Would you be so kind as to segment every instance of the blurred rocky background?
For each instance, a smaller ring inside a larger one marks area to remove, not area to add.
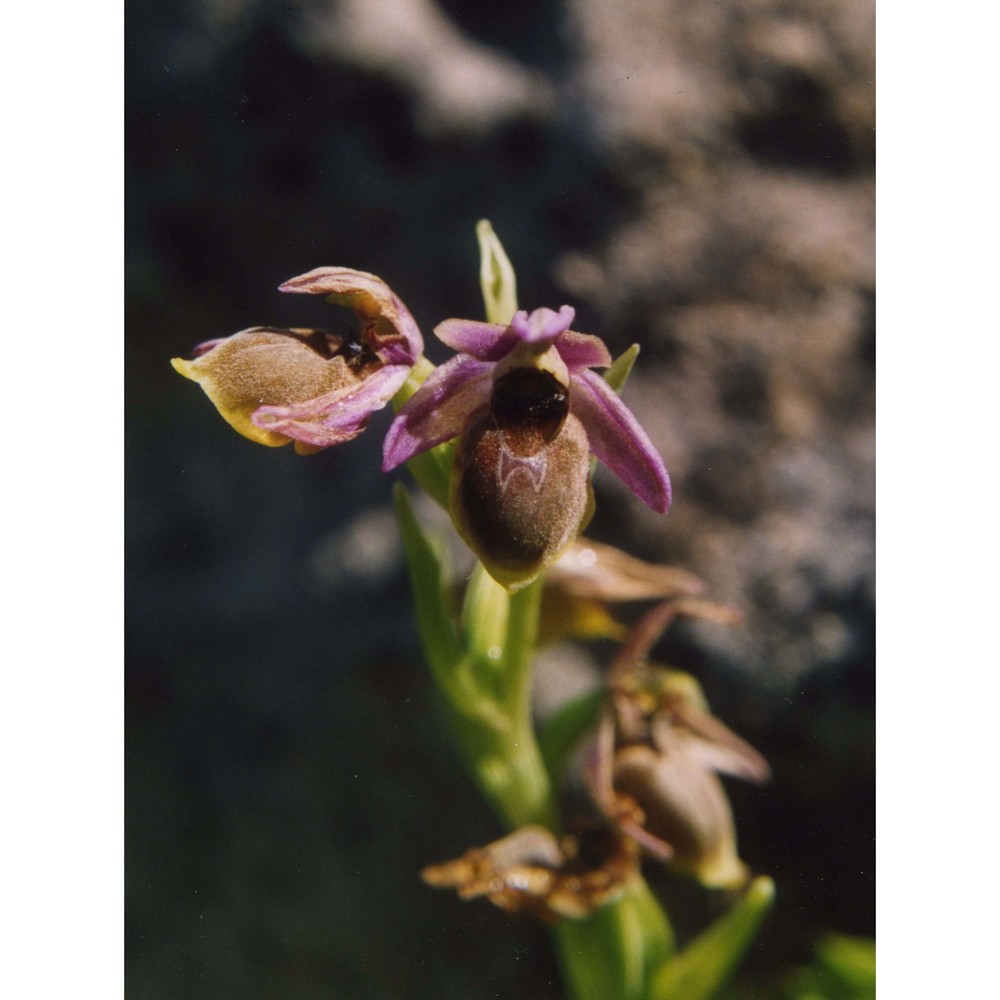
[[[490,218],[517,270],[523,306],[574,304],[578,329],[604,336],[615,354],[637,341],[644,351],[624,396],[659,446],[674,479],[675,508],[663,519],[643,508],[614,477],[599,469],[593,538],[698,573],[711,595],[745,609],[744,628],[678,627],[659,647],[660,658],[699,676],[716,713],[769,756],[776,777],[766,789],[732,787],[744,858],[777,880],[778,905],[731,996],[774,997],[823,931],[873,934],[874,14],[870,0],[510,0],[135,0],[127,10],[127,860],[128,996],[139,999],[560,997],[545,931],[423,887],[418,870],[498,836],[498,826],[456,767],[419,653],[380,454],[384,413],[358,441],[311,458],[258,447],[232,433],[196,386],[177,377],[167,362],[199,342],[256,324],[338,326],[345,318],[326,304],[276,292],[279,282],[322,264],[348,265],[382,275],[409,306],[426,335],[446,316],[481,316],[474,222]],[[550,649],[539,672],[546,698],[595,682],[612,646]],[[681,881],[655,876],[683,936],[724,906]]]

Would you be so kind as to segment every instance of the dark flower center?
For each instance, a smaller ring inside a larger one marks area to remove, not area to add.
[[[343,335],[337,334],[321,329],[311,331],[275,330],[294,337],[317,353],[320,357],[329,360],[335,357],[342,357],[352,372],[361,379],[382,366],[380,359],[365,346],[363,335],[353,329],[347,329]]]
[[[494,383],[491,404],[491,412],[496,425],[503,433],[512,451],[518,454],[533,454],[543,445],[554,439],[561,429],[569,410],[568,391],[551,373],[532,368],[513,368]]]

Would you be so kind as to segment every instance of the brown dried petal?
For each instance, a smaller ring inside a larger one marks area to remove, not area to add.
[[[455,888],[463,900],[485,896],[495,905],[509,913],[527,913],[551,924],[563,917],[580,918],[619,897],[638,870],[638,858],[636,846],[606,827],[586,829],[557,841],[554,835],[544,828],[532,826],[523,828],[483,848],[474,848],[458,859],[425,868],[421,875],[427,884],[441,888]]]
[[[557,587],[576,597],[609,601],[633,601],[701,594],[704,585],[695,575],[677,568],[645,562],[614,547],[580,538],[551,567],[546,578],[546,587]]]
[[[614,687],[626,682],[631,675],[644,668],[650,653],[668,626],[678,617],[686,617],[730,625],[739,624],[743,619],[742,613],[737,609],[711,601],[690,597],[686,597],[666,601],[650,610],[634,628],[627,642],[619,651],[609,671],[609,682]]]
[[[589,640],[607,638],[622,642],[628,637],[627,627],[614,616],[613,604],[699,594],[704,586],[696,576],[677,568],[644,562],[616,548],[579,538],[547,569],[540,621],[540,642],[550,642],[569,636]]]

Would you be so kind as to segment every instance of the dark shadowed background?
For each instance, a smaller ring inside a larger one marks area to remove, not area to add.
[[[281,281],[320,265],[346,265],[380,274],[410,307],[437,362],[447,356],[430,334],[441,318],[481,316],[474,223],[490,217],[517,270],[521,305],[577,308],[576,329],[604,336],[615,355],[636,341],[644,350],[624,396],[661,450],[674,481],[674,508],[665,519],[646,511],[613,476],[599,470],[593,537],[700,574],[712,595],[746,610],[743,629],[679,628],[660,645],[658,657],[698,675],[717,714],[770,758],[776,777],[766,789],[732,787],[743,857],[777,882],[778,904],[746,967],[742,996],[772,996],[824,930],[873,934],[874,24],[870,0],[659,0],[475,3],[456,0],[136,0],[127,11],[127,994],[135,999],[561,997],[545,931],[423,887],[418,870],[501,833],[453,759],[421,659],[379,451],[386,413],[357,441],[310,458],[256,446],[231,432],[197,387],[168,366],[199,342],[257,324],[334,327],[345,318],[326,304],[277,292]],[[544,673],[556,688],[582,683],[609,660],[611,646],[548,652]],[[655,875],[683,934],[696,928],[723,904],[683,882]]]

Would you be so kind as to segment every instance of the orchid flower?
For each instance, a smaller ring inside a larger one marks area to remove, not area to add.
[[[453,438],[459,438],[451,487],[451,513],[457,529],[497,581],[512,590],[525,585],[564,551],[586,525],[593,508],[589,456],[591,452],[614,472],[651,508],[665,514],[670,504],[670,481],[661,459],[637,421],[610,386],[590,368],[610,366],[611,358],[601,339],[569,330],[576,312],[568,305],[556,312],[546,309],[516,313],[508,325],[451,319],[436,327],[436,336],[460,354],[435,370],[399,413],[385,440],[383,470],[387,472],[414,456]]]
[[[733,814],[718,774],[726,774],[761,784],[769,779],[770,769],[762,756],[711,714],[700,685],[691,675],[650,665],[646,656],[667,625],[678,615],[730,623],[740,620],[734,609],[708,601],[683,599],[664,603],[649,613],[636,627],[610,669],[608,703],[586,758],[585,775],[596,803],[611,821],[652,855],[693,876],[707,888],[740,888],[749,878],[749,869],[738,857]]]
[[[199,383],[222,415],[239,433],[258,443],[276,447],[295,441],[296,452],[306,454],[349,440],[362,433],[372,413],[384,407],[402,386],[423,350],[422,335],[407,308],[379,277],[347,268],[324,267],[293,278],[279,287],[282,292],[326,295],[328,301],[354,310],[360,327],[357,337],[343,337],[323,331],[256,327],[196,346],[194,360],[172,359],[175,370]]]

